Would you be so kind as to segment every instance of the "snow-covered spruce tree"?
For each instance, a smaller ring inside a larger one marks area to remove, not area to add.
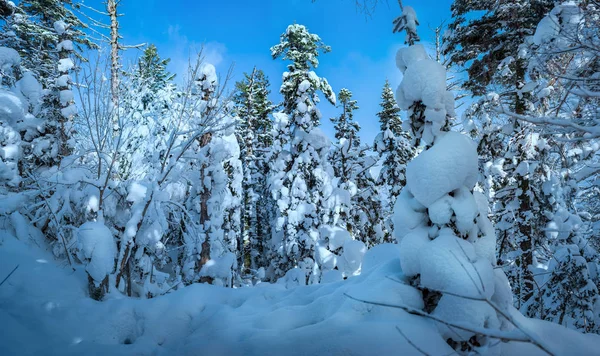
[[[465,0],[455,0],[451,7],[453,21],[444,37],[444,54],[448,54],[451,64],[464,65],[471,62],[467,69],[469,77],[464,86],[475,95],[481,95],[488,92],[488,86],[494,82],[515,89],[520,89],[525,83],[526,62],[519,50],[525,37],[533,34],[538,23],[554,5],[554,1],[550,0],[503,0],[499,1],[485,0],[476,2]],[[524,110],[524,104],[516,90],[506,94],[515,97],[514,106],[517,111]],[[502,69],[503,73],[498,77],[498,68]],[[477,13],[484,10],[483,16]]]
[[[485,198],[473,189],[478,179],[478,161],[475,143],[467,136],[459,133],[442,131],[453,104],[452,95],[446,91],[446,72],[443,66],[427,56],[423,46],[415,44],[399,50],[397,56],[397,66],[403,73],[403,79],[397,91],[397,98],[400,108],[405,110],[417,105],[421,108],[419,117],[410,115],[408,120],[420,120],[419,130],[414,133],[428,147],[407,165],[406,175],[407,185],[401,192],[396,202],[394,214],[394,234],[400,245],[400,259],[403,273],[408,277],[408,281],[422,293],[424,311],[439,318],[475,328],[501,329],[507,326],[490,302],[505,310],[511,305],[510,288],[502,271],[495,268],[495,236],[493,227],[487,218],[487,204]],[[488,336],[453,328],[438,322],[441,334],[457,351],[467,353],[478,348],[492,353],[499,343]],[[416,27],[409,20],[416,17],[413,9],[405,5],[403,16],[408,24],[407,34],[416,34]]]
[[[198,137],[194,145],[194,161],[190,162],[193,172],[189,179],[193,181],[187,204],[195,213],[198,218],[199,231],[187,231],[184,236],[184,255],[182,259],[183,275],[187,283],[201,282],[231,287],[238,282],[237,254],[239,253],[238,238],[241,233],[242,164],[240,160],[240,149],[235,133],[236,119],[230,115],[229,108],[233,104],[219,102],[222,92],[219,88],[215,67],[210,64],[205,64],[200,67],[195,80],[195,93],[201,100],[197,109],[199,113],[197,125],[203,127],[205,118],[217,118],[222,128],[215,132],[209,128],[207,132]]]
[[[547,239],[548,261],[538,283],[540,287],[536,292],[534,302],[529,304],[528,313],[534,317],[551,321],[585,332],[600,332],[600,310],[598,309],[600,278],[596,272],[600,261],[599,253],[590,242],[593,237],[590,230],[579,215],[586,216],[577,207],[578,183],[576,177],[576,162],[583,153],[581,149],[571,148],[569,143],[553,142],[552,146],[560,150],[561,157],[555,154],[552,161],[554,165],[544,185],[544,192],[550,207],[544,213],[548,222],[543,228]]]
[[[165,59],[160,58],[157,48],[154,44],[150,44],[144,51],[142,56],[138,61],[134,76],[134,82],[142,90],[142,108],[145,110],[152,106],[158,106],[159,110],[166,105],[161,95],[163,90],[169,86],[175,78],[175,74],[168,72],[167,67],[170,61],[169,57]]]
[[[381,110],[376,114],[379,118],[381,131],[375,138],[374,146],[375,150],[383,161],[381,170],[379,174],[378,182],[386,197],[386,203],[383,207],[384,211],[383,213],[386,220],[391,217],[394,204],[401,190],[406,184],[405,173],[406,163],[416,156],[416,148],[412,146],[410,134],[401,127],[403,123],[400,117],[400,109],[397,104],[393,91],[386,79],[381,96]]]
[[[270,210],[271,204],[268,189],[267,178],[269,169],[268,154],[273,142],[272,131],[273,122],[270,116],[275,107],[268,97],[270,92],[268,80],[263,71],[254,68],[251,74],[244,73],[244,79],[236,83],[236,93],[233,98],[236,113],[240,120],[236,133],[241,147],[241,156],[243,173],[242,194],[242,233],[239,239],[240,252],[238,256],[238,266],[244,270],[250,269],[256,274],[260,268],[265,269],[268,263],[266,256],[266,242],[270,233]]]
[[[326,190],[332,190],[329,185],[330,175],[326,158],[331,143],[319,128],[321,114],[316,106],[319,101],[318,91],[322,91],[329,102],[335,105],[335,95],[325,78],[321,78],[311,69],[317,67],[320,52],[328,53],[331,47],[326,46],[317,35],[309,33],[305,26],[295,24],[289,26],[280,37],[281,42],[270,49],[273,57],[292,61],[284,75],[280,92],[283,96],[283,112],[287,117],[285,127],[290,139],[289,147],[283,147],[278,156],[273,158],[270,177],[271,191],[278,207],[274,237],[272,244],[279,245],[277,259],[273,261],[276,275],[280,277],[290,270],[296,276],[292,278],[299,284],[318,283],[320,276],[320,267],[315,254],[325,213],[322,208],[326,196]]]
[[[527,75],[530,81],[525,87],[531,94],[531,112],[518,114],[505,104],[497,111],[519,121],[523,127],[538,125],[531,128],[539,132],[536,147],[539,157],[537,161],[529,162],[530,166],[548,167],[536,171],[534,182],[541,181],[540,187],[533,186],[533,207],[540,205],[542,214],[536,214],[536,228],[544,239],[541,250],[535,257],[547,266],[537,278],[532,300],[526,306],[527,315],[556,322],[586,332],[598,332],[598,289],[600,282],[596,273],[598,258],[589,229],[581,218],[588,215],[578,201],[579,188],[587,185],[585,181],[594,175],[596,170],[593,155],[598,149],[597,137],[587,129],[594,126],[599,100],[589,93],[597,92],[600,88],[594,81],[587,80],[597,71],[600,51],[587,49],[586,43],[594,42],[598,34],[598,6],[574,2],[566,2],[555,7],[539,23],[533,36],[526,38],[522,48],[528,55]]]
[[[385,197],[384,187],[379,183],[377,178],[372,175],[371,170],[378,162],[377,156],[370,154],[371,148],[364,145],[360,147],[360,152],[367,152],[361,158],[358,163],[358,170],[355,177],[357,192],[352,198],[352,208],[353,222],[355,230],[355,236],[368,247],[391,241],[391,232],[386,221],[391,217],[389,212],[386,218],[384,207],[382,201]]]
[[[360,168],[358,165],[365,154],[361,150],[360,138],[358,134],[360,127],[358,123],[354,120],[354,111],[358,109],[357,101],[352,99],[352,94],[348,89],[342,88],[337,97],[338,104],[341,108],[343,112],[339,116],[331,118],[334,128],[337,141],[330,153],[330,161],[334,171],[335,177],[339,180],[337,185],[340,190],[340,198],[333,208],[334,217],[332,223],[345,229],[356,238],[358,237],[354,222],[355,212],[353,211],[353,205],[351,199],[357,194],[356,177]]]
[[[28,113],[26,105],[19,105],[23,102],[14,94],[19,92],[16,87],[17,82],[16,77],[20,70],[21,59],[17,51],[11,48],[5,47],[0,47],[0,146],[1,150],[0,161],[0,194],[8,194],[12,192],[17,193],[19,185],[22,179],[19,169],[19,161],[21,154],[21,138],[18,128],[20,122],[24,121],[26,115],[32,116]]]
[[[76,112],[68,74],[74,66],[73,57],[83,58],[76,50],[83,48],[95,48],[95,44],[84,34],[85,24],[76,17],[66,2],[56,0],[50,1],[28,0],[19,2],[14,12],[5,22],[5,31],[1,37],[24,57],[23,66],[32,72],[39,81],[45,91],[40,104],[36,109],[36,116],[44,122],[37,124],[37,131],[31,128],[23,137],[27,144],[24,153],[30,166],[29,171],[35,168],[57,166],[63,158],[71,154],[73,147],[72,137],[73,125],[72,120]]]
[[[171,59],[160,59],[156,46],[150,45],[144,51],[143,55],[138,61],[136,66],[123,78],[122,97],[122,102],[119,106],[120,114],[123,118],[122,129],[123,153],[118,156],[117,171],[120,180],[125,181],[132,180],[144,180],[150,172],[154,171],[158,167],[150,167],[157,164],[160,153],[164,148],[164,140],[158,139],[149,140],[149,137],[164,136],[169,132],[168,112],[177,93],[175,86],[172,81],[175,76],[167,71],[166,66]]]
[[[548,0],[533,1],[494,1],[475,3],[464,1],[455,1],[452,8],[455,19],[445,37],[446,45],[445,52],[450,54],[451,63],[461,65],[468,64],[469,77],[464,86],[475,95],[487,95],[486,100],[500,103],[520,115],[535,116],[531,105],[535,99],[531,94],[532,86],[527,81],[528,52],[523,44],[526,37],[533,34],[538,23],[555,3]],[[543,247],[545,236],[539,228],[548,222],[539,219],[537,214],[544,210],[542,187],[545,175],[543,171],[548,165],[537,163],[543,158],[536,145],[538,134],[533,126],[503,115],[491,116],[501,120],[487,127],[501,126],[505,135],[504,150],[501,157],[490,157],[489,164],[496,167],[496,171],[502,176],[500,182],[495,188],[494,218],[498,232],[499,264],[505,268],[515,293],[515,304],[522,312],[527,313],[527,305],[532,302],[536,287],[532,270],[537,255]],[[483,16],[472,13],[483,9],[487,11]],[[489,91],[502,89],[501,96]]]

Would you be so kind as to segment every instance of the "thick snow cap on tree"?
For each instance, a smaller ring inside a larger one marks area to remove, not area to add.
[[[26,98],[30,105],[36,105],[39,101],[42,95],[42,87],[35,77],[32,72],[25,72],[20,80],[16,82],[16,86],[24,97]]]
[[[396,64],[403,73],[404,77],[396,92],[396,97],[399,107],[404,110],[409,110],[415,103],[420,102],[425,106],[425,120],[426,126],[423,133],[423,139],[427,142],[432,143],[435,136],[437,136],[444,124],[447,116],[454,116],[454,97],[446,88],[446,70],[444,66],[429,57],[421,44],[399,49],[396,56]]]
[[[20,57],[17,51],[11,48],[5,47],[0,47],[0,70],[4,71],[8,71],[9,68],[20,64]]]
[[[550,41],[558,35],[560,31],[560,26],[557,17],[553,14],[549,14],[541,20],[536,29],[535,33],[533,37],[533,43],[537,45],[541,45],[546,42]]]
[[[417,30],[418,20],[416,12],[413,7],[409,6],[404,6],[402,10],[402,16],[404,17],[405,21],[405,25],[407,29],[411,32],[416,33]]]
[[[401,48],[397,51],[396,58],[396,64],[399,70],[404,74],[408,66],[420,60],[429,59],[429,58],[423,45],[419,44],[414,44],[416,45]]]
[[[24,108],[24,104],[22,100],[12,92],[6,90],[0,89],[0,120],[8,123],[9,125],[14,126],[18,121],[22,120],[26,113]]]
[[[331,142],[327,135],[319,128],[313,128],[310,132],[306,132],[300,129],[296,129],[295,140],[304,141],[309,145],[317,150],[324,148],[331,147]]]
[[[64,58],[59,60],[58,69],[61,72],[67,72],[74,68],[74,64],[72,60],[69,58]]]
[[[113,257],[116,255],[117,249],[112,233],[102,222],[87,222],[78,228],[77,235],[80,248],[85,258],[89,260],[86,270],[97,285],[103,281],[105,277],[113,271],[115,262]]]
[[[446,194],[462,187],[473,188],[477,182],[478,172],[478,158],[475,144],[470,138],[462,134],[454,132],[448,132],[441,137],[432,148],[423,152],[406,166],[407,186],[418,202],[428,207]]]
[[[201,66],[200,71],[200,79],[201,79],[203,83],[202,84],[203,89],[208,89],[212,86],[216,86],[218,83],[218,77],[216,73],[216,69],[213,64],[208,63],[206,63]]]
[[[55,30],[58,35],[62,35],[66,30],[68,27],[68,26],[63,20],[54,22],[53,26]]]
[[[446,110],[446,70],[442,65],[435,61],[430,59],[424,59],[409,64],[409,65],[404,73],[404,77],[400,86],[397,92],[397,98],[398,104],[401,109],[406,110],[415,102],[422,101],[424,105],[431,109],[442,110]]]

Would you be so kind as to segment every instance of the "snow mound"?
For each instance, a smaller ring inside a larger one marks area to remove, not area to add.
[[[87,222],[78,228],[77,234],[79,245],[85,258],[90,261],[85,269],[94,280],[96,284],[101,283],[105,277],[113,271],[115,262],[113,256],[116,256],[117,248],[112,233],[102,222]]]

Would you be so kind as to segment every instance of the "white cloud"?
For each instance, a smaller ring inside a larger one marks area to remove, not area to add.
[[[197,54],[201,51],[205,62],[213,64],[218,69],[223,60],[227,50],[226,46],[222,43],[214,41],[206,42],[198,42],[194,40],[190,40],[182,31],[181,25],[170,25],[167,30],[168,39],[169,45],[166,53],[167,57],[171,58],[170,66],[170,70],[177,75],[177,81],[182,81],[187,77],[190,60],[194,60]]]

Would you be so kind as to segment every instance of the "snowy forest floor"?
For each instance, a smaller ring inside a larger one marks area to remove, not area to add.
[[[24,242],[4,231],[0,231],[0,280],[7,276],[18,264],[18,268],[0,288],[0,355],[121,355],[199,355],[380,355],[421,354],[414,346],[431,355],[448,355],[454,353],[439,334],[434,322],[399,309],[362,303],[349,298],[345,294],[361,299],[418,308],[421,298],[415,289],[392,280],[402,278],[397,245],[385,244],[369,250],[365,257],[362,275],[340,282],[286,289],[284,285],[263,283],[253,287],[231,289],[202,284],[196,284],[150,300],[130,299],[113,292],[105,302],[96,302],[87,296],[87,278],[83,268],[57,264],[51,253],[29,243]],[[599,354],[600,336],[580,334],[557,325],[518,316],[529,332],[535,332],[555,354],[585,355]],[[502,354],[513,355],[546,354],[532,345],[515,342],[503,343]]]

